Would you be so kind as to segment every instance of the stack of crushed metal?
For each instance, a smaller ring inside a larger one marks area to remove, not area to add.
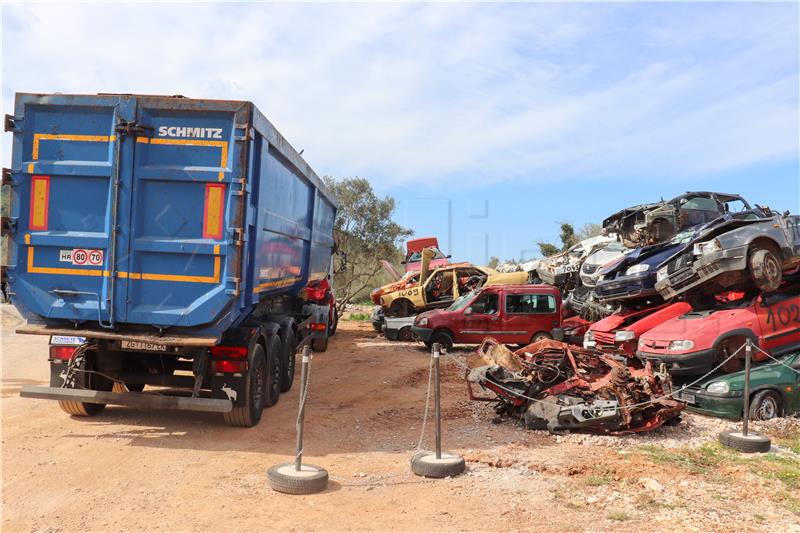
[[[530,429],[547,429],[552,432],[571,430],[584,430],[602,433],[619,434],[648,431],[670,421],[676,422],[685,404],[671,398],[672,388],[670,377],[666,372],[654,371],[651,364],[628,360],[622,355],[605,353],[551,340],[542,340],[513,352],[492,338],[486,338],[470,358],[467,379],[471,400],[498,401],[496,411],[500,414],[522,419]],[[477,384],[484,390],[493,392],[497,396],[489,397],[474,395],[472,384]]]

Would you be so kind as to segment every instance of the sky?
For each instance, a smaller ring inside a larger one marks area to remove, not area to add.
[[[751,202],[800,214],[800,3],[490,3],[387,4],[303,3],[233,3],[20,4],[5,2],[2,7],[2,113],[12,113],[14,92],[183,94],[191,97],[252,100],[320,175],[368,177],[377,193],[397,199],[396,221],[422,236],[439,236],[441,248],[456,259],[484,263],[491,257],[526,260],[537,255],[536,241],[558,241],[558,222],[596,223],[625,206],[669,198],[691,189],[740,193]],[[2,162],[10,167],[10,134],[4,134]]]

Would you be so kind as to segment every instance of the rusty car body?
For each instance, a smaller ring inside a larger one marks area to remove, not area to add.
[[[543,259],[536,267],[536,273],[539,279],[544,282],[566,290],[571,290],[580,282],[579,275],[583,261],[590,255],[596,251],[606,247],[609,243],[614,242],[613,238],[601,235],[582,240],[564,252]]]
[[[650,363],[628,363],[625,358],[552,340],[542,340],[512,352],[493,338],[486,338],[468,362],[467,382],[471,400],[497,401],[496,413],[523,420],[527,427],[533,429],[546,429],[552,432],[579,430],[611,434],[621,434],[648,431],[670,422],[676,422],[685,404],[672,398],[673,391],[670,376],[665,372],[655,371]],[[477,396],[472,389],[475,384],[493,393],[495,397]]]

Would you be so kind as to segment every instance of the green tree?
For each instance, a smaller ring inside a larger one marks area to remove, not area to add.
[[[339,259],[335,282],[335,289],[338,309],[340,314],[348,303],[367,295],[371,289],[378,285],[379,273],[383,270],[379,260],[385,259],[397,265],[401,255],[398,245],[399,241],[412,235],[411,231],[395,223],[392,218],[395,208],[395,200],[388,196],[382,198],[378,197],[367,179],[356,177],[337,179],[326,175],[324,182],[337,198],[340,204],[337,214],[334,230],[339,252],[347,258],[343,265]]]
[[[577,237],[578,242],[593,237],[602,235],[603,229],[600,224],[590,223],[585,223],[578,232]]]
[[[539,246],[540,252],[542,256],[547,257],[554,255],[560,252],[560,248],[553,244],[542,241],[540,241],[536,244]]]
[[[487,264],[488,267],[491,268],[496,269],[500,262],[499,257],[491,256]]]

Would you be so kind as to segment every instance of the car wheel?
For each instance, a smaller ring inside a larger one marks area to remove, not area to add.
[[[749,263],[751,277],[757,288],[763,291],[773,291],[777,289],[782,280],[782,267],[781,262],[777,255],[770,249],[755,247],[751,253]]]
[[[432,336],[430,342],[431,346],[435,343],[439,343],[441,347],[447,351],[451,351],[454,343],[452,336],[446,331],[436,331]]]
[[[767,390],[756,392],[751,400],[749,412],[750,419],[755,420],[768,420],[782,416],[782,402],[780,397],[775,391]]]
[[[541,340],[552,339],[552,337],[550,334],[543,332],[538,332],[533,335],[533,336],[531,340],[531,344],[534,343],[541,341]]]
[[[401,341],[408,342],[413,340],[413,333],[410,326],[402,327],[398,333],[398,339]]]

